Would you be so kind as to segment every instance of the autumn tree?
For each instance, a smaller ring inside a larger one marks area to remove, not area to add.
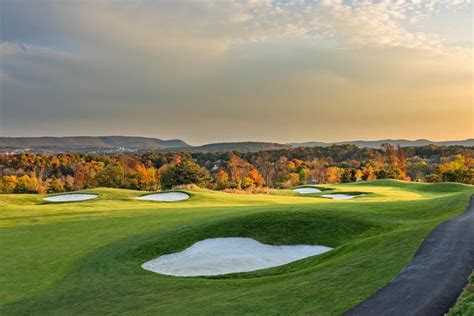
[[[288,164],[288,158],[283,156],[282,155],[275,163],[275,177],[273,182],[274,182],[276,187],[284,187],[286,181],[287,183],[288,179],[290,172]]]
[[[326,175],[326,171],[327,163],[322,159],[314,159],[310,164],[310,178],[318,183],[324,183],[325,181]]]
[[[62,192],[64,191],[64,187],[60,180],[59,180],[56,178],[52,178],[48,183],[47,188],[47,192],[50,193],[57,193]]]
[[[294,173],[289,173],[283,187],[288,188],[299,185],[301,183],[300,181],[300,177],[298,173],[292,172]]]
[[[255,187],[259,188],[263,187],[264,183],[264,179],[256,169],[251,169],[245,177],[245,186],[243,186],[244,190],[246,188],[255,188]]]
[[[23,175],[17,179],[17,184],[13,191],[15,193],[37,193],[39,188],[39,183],[37,178],[34,174],[31,178],[29,175]]]
[[[81,163],[75,166],[73,173],[75,179],[74,184],[74,189],[80,189],[92,187],[94,183],[94,179],[96,175],[103,167],[103,163],[93,162],[84,162],[86,163]]]
[[[68,191],[72,191],[74,188],[75,180],[73,176],[69,175],[68,174],[65,178],[64,185],[65,190]]]
[[[335,167],[328,167],[326,171],[326,183],[334,184],[335,183],[340,183],[341,181],[341,176],[344,171],[344,169],[343,168]]]
[[[409,181],[410,179],[408,175],[407,177],[407,163],[405,158],[405,154],[403,148],[399,145],[397,145],[397,155],[398,161],[399,175],[399,179]]]
[[[437,177],[440,181],[453,182],[457,182],[469,184],[474,184],[474,159],[466,157],[460,154],[457,154],[452,161],[443,163],[438,166],[436,171]]]
[[[271,160],[270,154],[267,152],[262,152],[264,153],[260,153],[258,157],[256,158],[255,163],[257,169],[264,179],[265,186],[272,187],[274,186],[274,181],[273,177],[275,173],[275,164]]]
[[[215,176],[215,181],[216,189],[218,190],[222,190],[227,188],[229,184],[229,176],[227,172],[224,169],[220,168],[217,172]]]
[[[232,153],[229,156],[228,168],[230,179],[230,183],[231,187],[238,189],[242,189],[242,181],[244,178],[253,167],[246,161],[245,161],[236,155]],[[243,184],[244,187],[249,184]]]
[[[0,187],[0,191],[4,192],[5,193],[12,193],[14,192],[16,187],[18,184],[18,180],[16,176],[14,175],[10,175],[6,176],[3,176],[1,180]]]

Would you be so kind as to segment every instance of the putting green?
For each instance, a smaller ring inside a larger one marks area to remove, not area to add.
[[[204,190],[187,191],[191,198],[179,203],[160,203],[134,200],[144,192],[113,189],[93,189],[86,192],[100,195],[96,200],[59,204],[44,203],[41,195],[0,195],[0,315],[45,314],[159,313],[164,314],[274,314],[281,313],[340,314],[372,294],[390,280],[410,259],[425,236],[439,223],[463,212],[474,187],[460,184],[418,184],[395,181],[376,182],[325,186],[334,189],[331,193],[365,193],[356,199],[339,201],[322,198],[316,195],[305,196],[289,191],[274,191],[266,195],[240,195]],[[198,241],[218,237],[249,237],[266,244],[281,245],[313,244],[333,247],[332,251],[282,266],[252,272],[208,277],[183,278],[161,275],[140,268],[142,263],[164,254],[182,251]]]

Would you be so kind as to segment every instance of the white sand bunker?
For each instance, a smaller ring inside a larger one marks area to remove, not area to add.
[[[322,191],[316,188],[306,187],[302,187],[304,188],[297,188],[293,190],[301,194],[305,194],[318,193]]]
[[[152,201],[162,201],[169,202],[180,201],[185,200],[190,198],[191,197],[187,194],[183,192],[162,192],[164,193],[159,193],[151,194],[135,198],[139,200]]]
[[[263,244],[251,238],[246,238],[234,237],[232,238],[222,238],[206,239],[198,242],[183,251],[171,254],[161,256],[143,264],[142,267],[146,270],[166,275],[179,276],[208,276],[232,273],[253,271],[282,265],[305,258],[323,253],[331,250],[332,248],[321,246],[300,245],[292,246],[275,246]]]
[[[98,197],[98,195],[94,194],[65,194],[63,195],[57,195],[44,198],[45,201],[54,202],[66,202],[81,201],[94,199]]]
[[[329,198],[337,200],[346,200],[353,199],[357,197],[364,195],[362,194],[353,195],[345,194],[324,194],[320,196],[324,197]]]

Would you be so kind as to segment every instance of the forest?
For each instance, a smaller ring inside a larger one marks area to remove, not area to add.
[[[214,153],[210,152],[145,152],[137,154],[104,155],[84,153],[72,153],[50,154],[28,153],[0,154],[0,193],[54,193],[99,187],[122,188],[147,191],[164,190],[186,185],[194,185],[210,189],[247,193],[265,193],[271,188],[289,188],[304,184],[344,183],[382,179],[395,179],[422,182],[454,182],[474,184],[474,148],[459,146],[440,146],[432,145],[416,147],[396,147],[386,144],[378,148],[360,148],[354,145],[335,145],[327,147],[310,147],[288,148],[249,153],[233,152]]]

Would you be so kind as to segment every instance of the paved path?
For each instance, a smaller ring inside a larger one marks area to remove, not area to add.
[[[472,196],[468,208],[464,214],[440,224],[423,242],[410,263],[384,287],[368,299],[347,312],[346,316],[361,315],[427,315],[431,316],[442,315],[453,305],[467,283],[468,278],[474,268],[474,196]]]

